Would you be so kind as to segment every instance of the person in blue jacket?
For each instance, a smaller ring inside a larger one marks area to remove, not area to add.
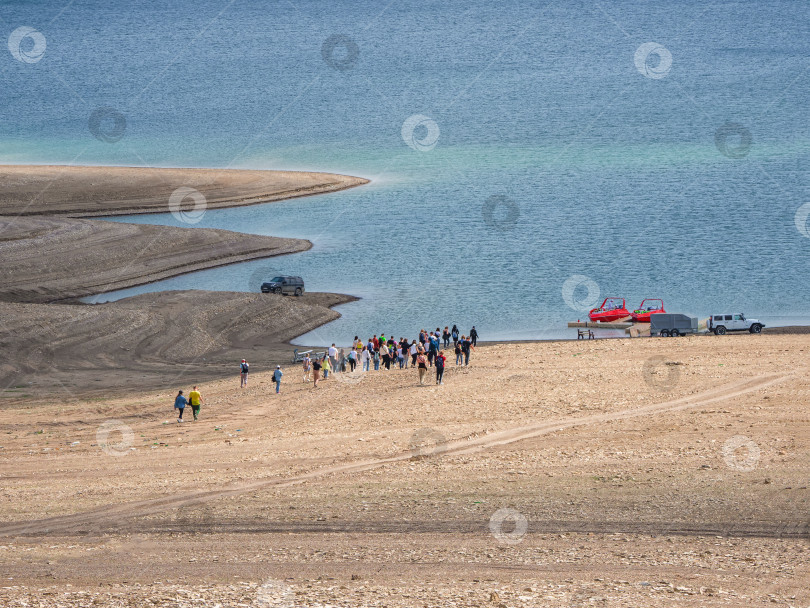
[[[177,422],[182,424],[183,420],[182,418],[185,406],[189,403],[188,402],[181,389],[177,394],[174,405],[174,408],[178,410],[178,415]]]

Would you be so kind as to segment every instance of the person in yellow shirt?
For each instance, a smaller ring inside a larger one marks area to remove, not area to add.
[[[189,405],[191,406],[193,414],[193,420],[197,421],[200,411],[203,400],[201,394],[198,390],[197,386],[194,386],[192,390],[189,394]]]

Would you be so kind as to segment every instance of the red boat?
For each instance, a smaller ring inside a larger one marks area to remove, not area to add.
[[[648,323],[650,322],[650,317],[652,314],[663,313],[665,312],[663,301],[660,299],[644,299],[638,309],[634,310],[631,315],[633,322]]]
[[[592,309],[589,313],[589,319],[594,322],[598,321],[603,322],[613,322],[624,318],[631,315],[625,306],[625,300],[622,298],[615,298],[609,297],[605,299],[600,307]]]

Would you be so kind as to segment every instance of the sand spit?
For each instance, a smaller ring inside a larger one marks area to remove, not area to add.
[[[266,202],[335,191],[367,183],[365,179],[332,174],[303,172],[97,167],[3,166],[0,171],[0,267],[0,346],[7,355],[0,363],[0,388],[23,387],[37,395],[63,385],[74,395],[164,386],[188,370],[198,379],[220,377],[243,356],[262,364],[286,362],[292,349],[287,341],[340,316],[329,308],[355,298],[334,294],[307,293],[302,299],[256,294],[263,276],[244,288],[249,294],[200,291],[148,295],[102,305],[78,304],[75,299],[225,264],[303,251],[312,246],[307,240],[243,234],[217,229],[126,224],[88,218],[84,216],[169,212],[169,200],[177,188],[192,188],[205,198],[205,210]],[[195,196],[186,196],[172,211],[194,211]]]
[[[142,284],[205,268],[258,258],[293,253],[310,249],[310,241],[245,234],[223,230],[203,228],[184,228],[138,224],[127,224],[97,220],[27,216],[18,218],[0,217],[0,299],[7,301],[44,303],[83,297]]]
[[[255,204],[336,191],[368,183],[366,179],[336,174],[311,172],[121,167],[93,167],[18,165],[0,165],[0,215],[69,215],[75,217],[106,216],[139,213],[167,213],[170,197],[180,188],[194,189],[205,197],[207,209],[221,208]],[[188,196],[179,209],[193,208],[195,202]]]

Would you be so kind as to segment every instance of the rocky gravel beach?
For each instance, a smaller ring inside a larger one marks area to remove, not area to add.
[[[0,597],[7,606],[567,606],[807,606],[810,561],[808,384],[803,363],[795,363],[810,346],[808,335],[742,336],[606,340],[478,347],[469,367],[448,367],[444,386],[418,386],[415,370],[336,375],[315,389],[287,364],[280,396],[273,392],[269,366],[255,366],[248,389],[240,389],[237,376],[201,384],[205,401],[199,422],[176,424],[171,407],[176,388],[189,388],[185,378],[159,392],[135,390],[125,397],[81,398],[55,387],[51,399],[5,395],[1,426]]]

